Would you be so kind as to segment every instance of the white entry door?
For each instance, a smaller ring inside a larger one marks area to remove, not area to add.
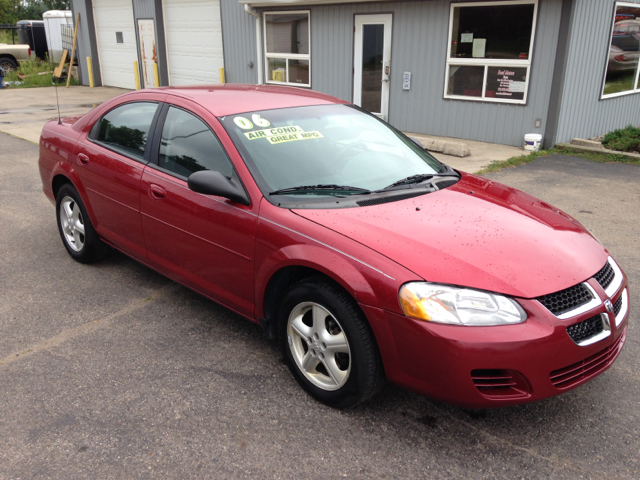
[[[220,83],[219,69],[224,66],[220,4],[220,0],[163,0],[166,40],[167,44],[170,84],[174,86],[178,85],[201,84],[215,84]]]
[[[391,58],[392,14],[379,14],[375,15],[355,15],[354,63],[354,85],[353,102],[368,111],[377,115],[386,121],[388,117],[390,69]]]
[[[133,62],[138,60],[136,35],[134,22],[133,9],[131,0],[93,0],[94,15],[102,81],[103,85],[132,89],[136,89]]]

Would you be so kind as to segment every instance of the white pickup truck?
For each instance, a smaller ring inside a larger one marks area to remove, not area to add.
[[[8,73],[17,69],[18,65],[22,62],[30,59],[31,55],[31,49],[29,45],[23,44],[16,45],[4,44],[0,44],[0,66]]]

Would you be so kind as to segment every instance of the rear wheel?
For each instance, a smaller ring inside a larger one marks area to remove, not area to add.
[[[0,57],[0,67],[2,67],[6,72],[8,74],[16,70],[17,70],[17,66],[16,62],[12,59],[8,57]]]
[[[340,287],[322,278],[309,278],[301,281],[292,286],[283,299],[279,320],[279,330],[282,350],[291,371],[300,385],[316,399],[328,405],[339,408],[354,406],[374,396],[384,383],[384,374],[375,340],[365,317],[353,299]]]
[[[77,190],[70,184],[65,184],[60,189],[56,198],[57,221],[60,235],[64,245],[70,255],[77,261],[81,263],[94,263],[101,260],[107,254],[109,247],[103,242],[99,238],[93,227]]]

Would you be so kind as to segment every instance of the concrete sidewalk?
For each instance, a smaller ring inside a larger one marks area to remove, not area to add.
[[[46,122],[57,118],[56,95],[55,89],[50,87],[43,88],[7,89],[0,90],[0,131],[38,144],[42,128]],[[472,173],[478,171],[493,161],[506,159],[524,154],[524,150],[518,147],[420,134],[408,133],[424,143],[430,140],[437,140],[447,143],[465,144],[470,150],[472,155],[465,157],[458,157],[436,152],[431,152],[436,158],[456,169]],[[61,116],[83,115],[101,103],[128,90],[111,87],[98,87],[74,86],[69,88],[58,87]]]
[[[528,153],[521,147],[468,140],[412,133],[406,133],[410,136],[420,140],[424,147],[430,141],[434,140],[450,144],[466,146],[470,150],[471,154],[465,157],[454,156],[432,151],[429,152],[442,162],[456,169],[471,173],[477,172],[494,161],[502,161]]]
[[[0,90],[0,131],[38,144],[41,131],[44,124],[58,116],[56,101],[56,90],[50,86],[41,88],[5,89]],[[61,116],[68,116],[83,115],[96,106],[111,98],[128,91],[124,89],[109,87],[98,87],[74,86],[67,88],[62,86],[57,88],[59,100]]]

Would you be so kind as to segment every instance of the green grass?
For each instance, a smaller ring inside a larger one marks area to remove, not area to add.
[[[475,173],[478,174],[484,174],[494,172],[506,168],[514,167],[529,163],[540,157],[558,154],[561,155],[575,156],[599,163],[611,163],[616,162],[636,165],[640,165],[640,159],[634,159],[618,154],[596,153],[581,153],[564,150],[560,148],[552,148],[554,149],[544,150],[511,158],[504,161],[495,161],[486,167]]]
[[[53,71],[56,66],[55,64],[35,58],[35,60],[30,60],[22,63],[18,68],[17,72],[13,72],[5,77],[5,82],[21,82],[16,84],[11,84],[8,88],[23,88],[44,87],[53,86]],[[76,79],[72,78],[70,84],[73,85],[78,85],[79,83]],[[26,75],[22,81],[19,77],[18,73]],[[44,73],[41,75],[38,73]]]
[[[626,128],[615,130],[606,134],[601,143],[608,149],[626,152],[640,152],[640,127],[634,127],[629,124]]]
[[[529,163],[537,158],[554,154],[559,153],[555,148],[550,150],[543,150],[536,152],[532,152],[529,154],[525,154],[502,161],[494,161],[489,165],[475,173],[480,174],[495,172],[504,168],[514,167]]]

